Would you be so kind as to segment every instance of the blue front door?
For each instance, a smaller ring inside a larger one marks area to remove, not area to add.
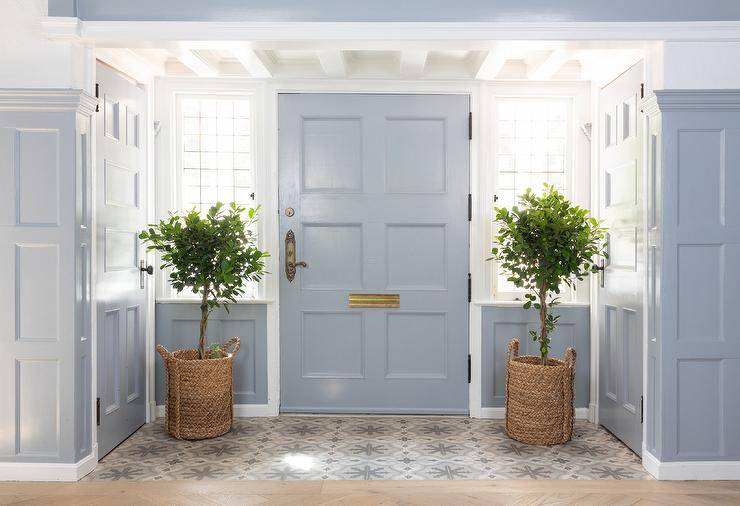
[[[282,94],[279,99],[279,176],[281,245],[295,243],[295,276],[289,281],[285,247],[281,247],[280,276],[281,406],[282,412],[433,413],[468,413],[468,292],[469,96],[449,95]],[[369,294],[390,296],[390,303],[382,297],[368,301],[362,297]],[[361,307],[368,304],[395,305],[399,307]],[[350,307],[350,295],[357,302]]]

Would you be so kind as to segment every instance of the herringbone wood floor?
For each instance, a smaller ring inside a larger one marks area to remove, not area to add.
[[[399,504],[426,505],[447,504],[452,505],[539,504],[615,504],[619,505],[648,504],[671,505],[740,504],[740,482],[669,482],[647,481],[572,481],[518,480],[482,481],[416,481],[410,482],[388,481],[367,482],[349,481],[238,481],[101,482],[57,483],[0,483],[0,504],[130,505],[167,504],[287,504],[317,505],[332,504],[364,505],[392,505]]]

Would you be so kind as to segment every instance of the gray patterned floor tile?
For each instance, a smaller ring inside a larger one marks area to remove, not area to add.
[[[573,439],[566,444],[548,447],[527,445],[508,438],[501,420],[421,416],[281,416],[277,417],[235,419],[231,432],[218,438],[200,441],[175,440],[166,433],[162,420],[145,426],[103,459],[86,480],[255,480],[376,480],[543,479],[649,479],[637,456],[609,433],[597,426],[581,421],[576,422]]]

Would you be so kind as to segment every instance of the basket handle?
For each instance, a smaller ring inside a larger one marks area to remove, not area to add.
[[[507,355],[507,362],[511,360],[519,355],[519,340],[515,338],[508,344]]]
[[[224,346],[222,347],[223,351],[227,353],[231,353],[234,357],[240,348],[240,338],[236,336],[228,340]],[[233,345],[234,345],[234,347],[233,351],[229,352],[228,349]]]
[[[576,351],[573,347],[568,347],[565,352],[564,357],[564,362],[566,366],[570,369],[575,369],[576,361],[577,356]]]
[[[172,358],[172,353],[167,350],[163,345],[159,344],[156,347],[156,351],[160,354],[165,361],[166,361],[171,358]]]

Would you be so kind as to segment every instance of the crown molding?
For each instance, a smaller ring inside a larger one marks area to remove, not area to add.
[[[43,33],[49,38],[64,40],[78,40],[82,38],[83,26],[83,21],[76,17],[45,17],[40,20],[40,23]]]
[[[37,112],[50,111],[54,112],[63,111],[73,111],[88,115],[93,115],[99,100],[81,90],[71,89],[0,89],[0,111],[32,111]]]
[[[655,96],[643,102],[643,109],[646,114],[653,114],[657,110],[661,111],[686,110],[733,110],[740,109],[740,90],[726,90],[722,89],[712,90],[682,90],[655,90]]]
[[[628,40],[717,41],[740,40],[740,21],[664,22],[403,22],[301,22],[125,21],[81,20],[77,18],[47,17],[40,22],[47,37],[64,39],[77,38],[89,43],[107,44],[142,41],[232,41],[315,40],[330,41],[343,40],[366,41],[389,40],[405,41],[412,40],[600,40]]]

